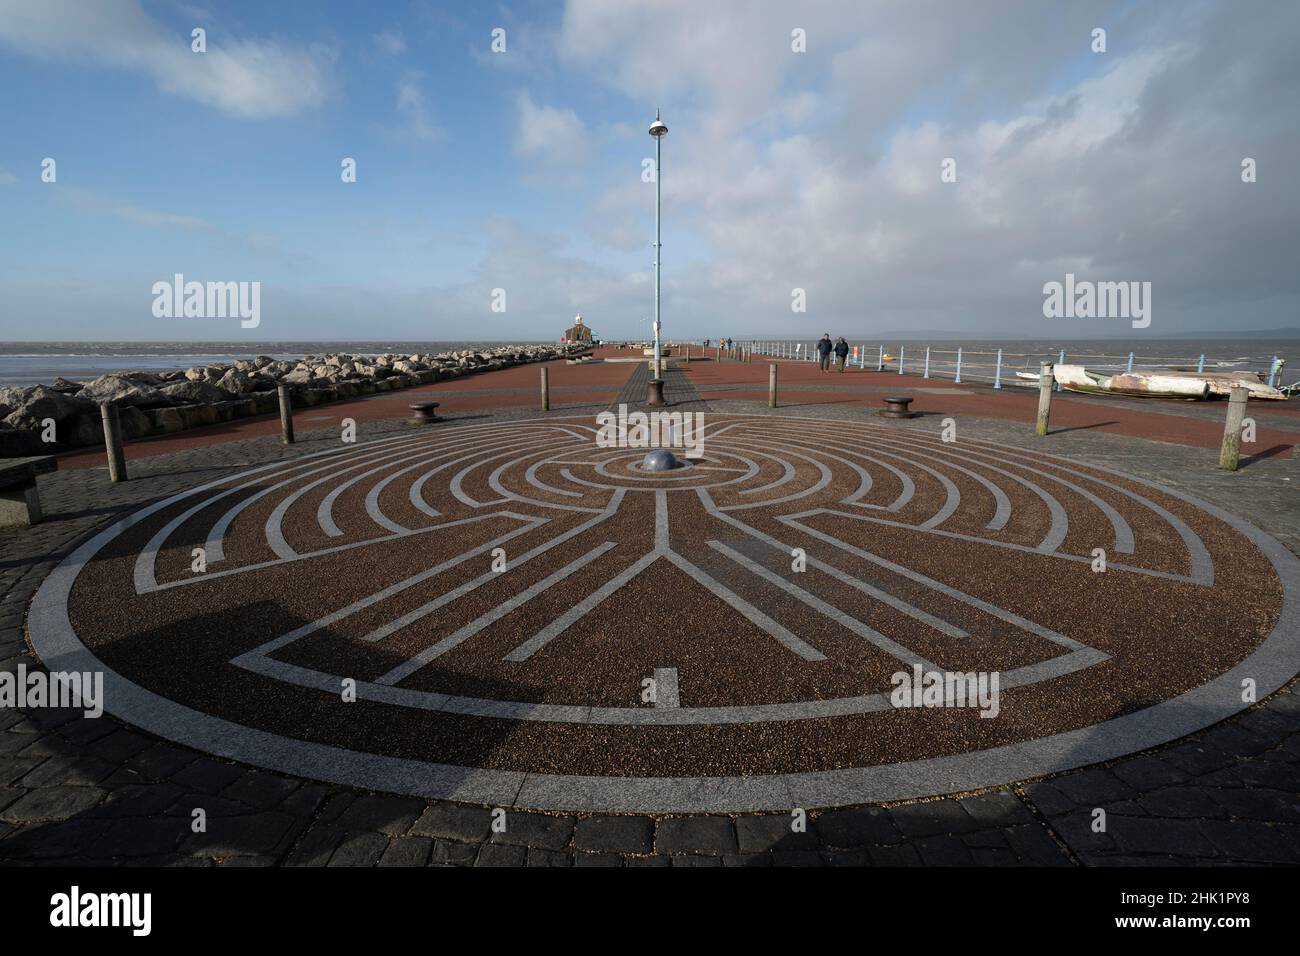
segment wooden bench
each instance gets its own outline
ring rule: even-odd
[[[57,470],[57,461],[52,455],[8,459],[0,459],[0,527],[26,527],[41,522],[42,514],[37,488],[36,475]]]
[[[435,401],[425,401],[421,402],[413,403],[408,406],[416,413],[410,422],[420,424],[436,422],[442,420],[436,415],[436,410],[441,404]]]

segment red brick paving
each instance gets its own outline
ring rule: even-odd
[[[301,410],[296,414],[301,428],[319,427],[319,422],[349,417],[361,422],[408,417],[407,403],[425,398],[441,398],[447,411],[527,407],[539,404],[540,367],[548,367],[553,407],[611,402],[636,368],[633,362],[614,362],[575,366],[558,361],[528,365]],[[1032,422],[1036,419],[1037,393],[1028,389],[991,390],[988,386],[862,370],[822,373],[814,362],[778,361],[781,406],[832,404],[874,410],[882,407],[883,389],[913,396],[913,412]],[[1053,429],[1082,428],[1203,448],[1218,448],[1224,427],[1218,416],[1204,419],[1164,413],[1155,405],[1149,410],[1079,401],[1058,393],[1051,404]],[[767,402],[768,359],[757,357],[749,364],[724,360],[716,364],[709,349],[709,362],[692,362],[687,373],[704,400]],[[126,444],[126,457],[133,460],[205,445],[278,433],[278,416],[269,414]],[[1300,440],[1300,431],[1263,426],[1257,428],[1256,453],[1290,458]],[[102,449],[72,452],[60,457],[60,468],[72,469],[104,466]],[[595,351],[596,358],[637,358],[637,350],[602,347]],[[801,385],[871,388],[861,393],[800,389]],[[1300,408],[1268,403],[1267,413],[1300,414]],[[703,350],[694,345],[690,352],[697,360]],[[709,386],[728,386],[717,392]]]
[[[857,406],[873,410],[883,408],[884,389],[913,397],[913,412],[1034,422],[1037,415],[1037,391],[1032,389],[1006,388],[996,391],[984,384],[962,383],[887,372],[855,371],[823,373],[814,362],[779,361],[778,400],[781,406],[829,404]],[[1051,405],[1051,427],[1055,430],[1082,428],[1203,448],[1217,448],[1221,443],[1224,423],[1217,413],[1226,414],[1226,404],[1215,403],[1216,417],[1203,419],[1162,412],[1155,403],[1150,410],[1075,400],[1067,394],[1055,393]],[[768,359],[750,363],[726,362],[690,367],[690,379],[705,400],[767,401]],[[1258,426],[1254,453],[1290,457],[1300,440],[1300,432]],[[854,395],[839,391],[801,390],[798,385],[866,387],[874,390]],[[1276,403],[1256,403],[1250,407],[1273,414],[1284,409]],[[724,391],[713,391],[708,386],[738,386]]]

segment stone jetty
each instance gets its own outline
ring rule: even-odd
[[[526,364],[561,359],[588,350],[590,346],[571,344],[514,346],[444,352],[438,354],[308,355],[299,360],[279,360],[263,355],[228,363],[159,372],[134,371],[112,372],[84,384],[60,378],[50,385],[0,388],[0,458],[38,454],[103,443],[100,406],[109,402],[118,406],[124,437],[133,439],[276,412],[278,386],[290,386],[295,407],[306,407]]]

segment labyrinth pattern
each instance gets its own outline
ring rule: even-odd
[[[107,709],[166,737],[263,766],[380,789],[523,806],[652,810],[743,809],[858,803],[989,785],[1091,762],[1171,739],[1243,708],[1242,679],[1264,694],[1296,672],[1295,559],[1251,525],[1170,490],[1095,467],[974,440],[948,443],[926,429],[711,414],[702,457],[668,474],[640,471],[644,449],[598,447],[590,417],[448,425],[333,448],[200,486],[136,512],[85,543],[47,580],[30,614],[31,640],[51,668],[106,670]],[[1001,692],[996,715],[962,707],[896,708],[890,694],[898,673],[997,673]]]

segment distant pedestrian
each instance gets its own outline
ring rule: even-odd
[[[733,343],[731,337],[727,337],[725,344],[726,351],[731,351]]]
[[[817,342],[816,348],[819,355],[819,367],[822,372],[826,372],[830,370],[830,357],[833,351],[834,346],[828,333],[825,333],[821,339]]]
[[[840,337],[837,341],[834,348],[834,354],[836,355],[839,372],[844,372],[849,351],[849,346],[844,338]]]

